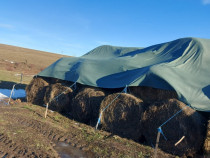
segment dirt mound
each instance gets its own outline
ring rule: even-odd
[[[130,93],[137,97],[142,99],[145,103],[151,103],[155,101],[160,101],[169,99],[173,98],[177,98],[177,95],[175,91],[169,90],[165,90],[149,87],[141,86],[137,86],[139,87],[129,87]]]
[[[27,85],[26,90],[27,97],[27,101],[37,105],[43,105],[44,103],[44,101],[43,101],[46,89],[46,87],[50,84],[44,80],[45,79],[39,77],[35,77],[34,79],[33,77],[33,81],[32,79],[29,85]]]
[[[201,149],[204,139],[205,132],[204,119],[201,115],[190,107],[187,107],[167,123],[163,127],[162,125],[162,130],[164,134],[168,141],[166,141],[161,134],[159,145],[161,149],[170,153],[181,156],[185,154],[185,155],[189,156],[194,154]],[[155,145],[157,133],[157,128],[181,109],[187,105],[175,99],[169,99],[169,100],[155,104],[151,106],[144,112],[141,123],[143,131],[142,130],[143,134],[146,139],[148,144],[154,143]],[[185,137],[182,142],[175,146],[176,142],[178,142],[184,135]]]
[[[73,90],[70,88],[66,86],[61,84],[62,83],[55,83],[57,84],[52,84],[46,88],[46,92],[44,96],[44,100],[45,104],[49,103],[49,108],[55,111],[61,112],[65,112],[66,113],[71,111],[72,94]],[[55,99],[58,95],[60,95],[59,97]]]
[[[122,93],[103,113],[101,121],[102,125],[103,128],[115,134],[117,134],[123,137],[131,138],[132,139],[138,141],[140,134],[140,129],[139,125],[141,117],[141,115],[143,112],[143,101],[129,94],[126,94]],[[120,94],[119,93],[113,94],[107,96],[102,102],[100,107],[100,111],[104,109],[107,105],[111,103],[113,99],[117,97]]]
[[[78,120],[82,122],[95,124],[96,123],[99,112],[100,105],[105,96],[105,94],[101,89],[95,88],[83,88],[75,97],[73,100],[72,108],[73,110],[73,117]]]

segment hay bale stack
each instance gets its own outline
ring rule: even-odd
[[[56,84],[52,84],[46,88],[46,92],[44,98],[44,100],[45,104],[49,103],[49,108],[55,111],[61,112],[62,113],[66,113],[71,112],[71,105],[73,93],[72,94],[73,90],[72,89],[64,85],[61,84],[63,83],[54,83]],[[57,99],[54,98],[60,95]],[[63,93],[62,94],[62,95],[59,94]]]
[[[141,115],[143,112],[143,101],[129,94],[126,94],[122,93],[103,113],[101,120],[102,128],[120,136],[132,139],[138,141],[139,138],[141,134],[140,133],[140,129],[139,122],[140,124]],[[102,110],[116,98],[119,94],[120,93],[116,93],[114,94],[108,95],[102,102],[100,107],[100,111]]]
[[[139,87],[129,87],[130,93],[137,97],[142,99],[145,103],[149,103],[149,104],[154,102],[155,101],[160,101],[169,99],[173,98],[177,98],[177,93],[174,91],[170,90],[166,90],[160,89],[149,87],[141,86],[137,86]]]
[[[208,120],[207,128],[206,132],[206,136],[204,146],[204,153],[208,156],[210,157],[210,120]]]
[[[77,120],[82,122],[87,123],[95,124],[97,120],[97,118],[99,114],[99,110],[101,102],[104,98],[105,97],[105,93],[100,89],[96,88],[82,88],[80,92],[77,94],[73,100],[72,108],[73,110],[73,118]]]
[[[186,107],[182,112],[177,115],[162,127],[162,130],[167,139],[167,142],[161,134],[159,145],[161,149],[172,154],[180,156],[186,155],[187,156],[191,156],[201,149],[204,140],[205,130],[205,121],[203,117],[197,112],[190,107]],[[151,143],[155,144],[157,135],[157,128],[181,109],[187,105],[181,102],[176,99],[170,99],[163,102],[159,102],[158,104],[150,106],[144,113],[142,117],[141,125],[143,130],[143,134],[146,139],[149,146]],[[175,147],[175,143],[181,139],[184,135],[185,137],[181,143],[176,146]]]
[[[27,85],[26,90],[27,97],[27,101],[33,103],[33,104],[42,105],[44,104],[44,101],[43,101],[46,89],[46,87],[50,84],[44,80],[44,79],[40,77],[35,77],[37,78],[33,78],[29,85]]]

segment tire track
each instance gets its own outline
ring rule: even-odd
[[[10,141],[9,137],[2,133],[0,135],[0,158],[16,158],[21,157],[19,158],[32,157],[50,157],[50,155],[44,153],[42,154],[37,154],[33,151],[29,151],[27,147],[23,147],[21,144],[17,144],[11,140]]]

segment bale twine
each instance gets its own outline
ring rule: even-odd
[[[49,103],[49,108],[55,111],[61,112],[62,113],[66,113],[71,112],[71,105],[73,93],[73,90],[70,88],[64,85],[61,84],[63,83],[54,83],[56,84],[52,84],[46,88],[46,94],[45,92],[44,100],[45,104]],[[56,96],[61,95],[58,97]],[[62,95],[59,94],[63,93],[62,94]]]
[[[77,94],[73,100],[72,108],[73,110],[73,118],[79,121],[86,123],[95,124],[97,120],[97,118],[99,114],[99,110],[101,102],[104,98],[105,97],[105,93],[100,89],[96,88],[82,88],[80,92]]]
[[[141,86],[137,86],[139,87],[129,87],[130,93],[137,97],[142,99],[145,103],[149,103],[149,104],[155,101],[160,101],[169,99],[173,98],[177,98],[177,93],[175,91],[171,90],[166,90],[160,89],[149,87]]]
[[[163,150],[172,154],[180,156],[186,155],[187,156],[191,156],[201,149],[204,139],[205,131],[204,118],[197,112],[190,107],[186,107],[185,109],[168,122],[163,126],[161,127],[163,132],[167,139],[167,141],[161,136],[159,144],[159,147]],[[169,100],[155,104],[151,106],[146,110],[142,116],[141,125],[143,130],[143,134],[146,139],[148,144],[151,145],[151,143],[155,144],[156,140],[157,132],[157,128],[181,109],[187,105],[181,102],[176,99],[169,99]],[[175,147],[175,143],[179,141],[184,135],[186,137]]]
[[[103,112],[101,120],[102,128],[120,136],[124,137],[138,141],[139,138],[141,134],[140,133],[140,129],[139,125],[141,117],[141,115],[143,112],[143,101],[129,94],[122,93],[107,109]],[[101,111],[116,98],[119,94],[120,93],[114,93],[116,94],[111,94],[106,97],[102,102],[100,107],[100,111]]]
[[[49,84],[49,83],[44,80],[44,79],[40,77],[37,77],[32,79],[29,85],[27,85],[26,90],[27,97],[27,101],[33,103],[33,104],[42,105],[44,104],[43,99],[45,94],[46,88]]]

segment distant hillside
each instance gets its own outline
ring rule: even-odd
[[[31,74],[35,74],[39,72],[57,60],[62,57],[64,57],[64,55],[57,54],[41,51],[24,48],[13,46],[2,44],[0,44],[0,70],[3,70],[27,73]]]
[[[16,83],[20,82],[21,78],[21,74],[23,74],[22,80],[22,84],[20,85],[16,86],[16,88],[19,86],[19,88],[24,88],[26,84],[27,84],[32,80],[33,76],[37,74],[51,64],[62,57],[64,57],[64,55],[57,54],[41,51],[24,48],[13,46],[2,44],[0,44],[0,88],[7,88],[11,89],[13,87],[14,83]]]

